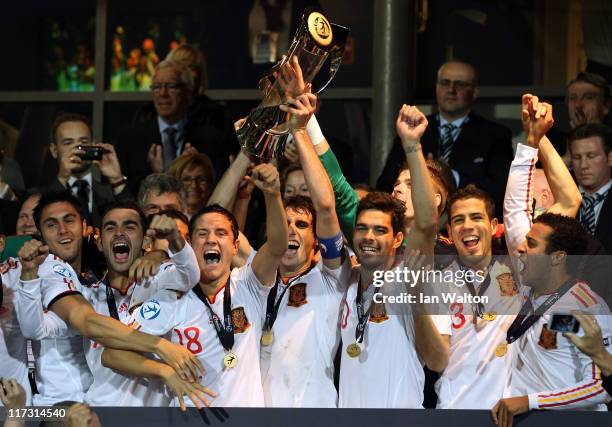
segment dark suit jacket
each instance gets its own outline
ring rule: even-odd
[[[92,191],[93,195],[92,212],[89,212],[88,223],[96,227],[100,227],[101,223],[101,219],[102,209],[105,205],[117,200],[125,200],[134,199],[133,195],[127,184],[121,193],[114,195],[110,184],[101,182],[93,178],[92,181]],[[68,189],[56,178],[53,182],[46,186],[40,187],[29,192],[31,193],[41,192],[40,193],[48,192],[67,191]]]
[[[600,241],[605,249],[605,253],[608,255],[612,255],[612,191],[609,191],[607,196],[603,203],[598,219],[594,237]]]
[[[463,126],[459,135],[454,143],[449,163],[452,169],[456,170],[460,176],[459,186],[463,187],[469,184],[474,184],[488,192],[496,202],[497,216],[501,218],[503,201],[508,173],[513,156],[511,132],[508,128],[490,121],[471,112],[469,119]],[[396,138],[383,171],[377,182],[377,188],[386,191],[391,191],[399,170],[406,159],[399,138]],[[439,126],[437,113],[427,116],[429,124],[421,140],[424,155],[433,154],[434,158],[439,158]]]
[[[162,144],[162,139],[156,117],[147,121],[126,127],[117,139],[115,145],[122,171],[128,178],[130,189],[136,195],[140,181],[152,172],[148,164],[147,158],[148,152],[152,144]],[[227,136],[224,132],[210,126],[193,123],[188,120],[185,129],[185,144],[189,143],[199,151],[206,154],[210,157],[215,168],[217,177],[221,177],[229,164],[229,155],[238,151],[237,143],[233,146],[227,142]]]

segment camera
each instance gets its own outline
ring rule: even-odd
[[[86,161],[101,160],[104,153],[103,147],[99,146],[84,145],[80,145],[76,148],[85,152],[77,155],[82,159]]]
[[[580,327],[580,324],[573,315],[569,314],[553,314],[550,319],[548,329],[551,330],[563,333],[564,332],[568,332],[577,333]]]

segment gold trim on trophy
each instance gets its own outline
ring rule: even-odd
[[[331,25],[324,15],[318,12],[312,12],[308,17],[308,29],[311,36],[316,43],[323,47],[327,47],[332,42],[333,38]]]

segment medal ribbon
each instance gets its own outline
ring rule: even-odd
[[[533,305],[531,302],[533,295],[533,287],[530,291],[529,297],[522,307],[518,315],[509,328],[507,332],[506,339],[507,343],[510,344],[518,339],[556,302],[575,284],[571,279],[563,285],[553,294],[547,298],[543,304],[538,307],[533,314],[527,317],[528,313],[533,312]]]
[[[480,297],[485,294],[490,284],[490,273],[493,259],[486,270],[487,273],[479,288],[477,293],[472,280],[466,280],[466,284],[471,295]],[[484,305],[481,301],[476,304],[475,315],[480,318],[483,318],[485,311]],[[468,268],[458,259],[459,268],[463,271],[468,271]]]
[[[218,315],[213,310],[208,301],[208,298],[203,293],[199,285],[197,285],[192,289],[196,295],[207,307],[210,313],[210,318],[215,328],[218,337],[222,345],[226,351],[231,351],[234,344],[234,332],[231,313],[231,303],[230,276],[227,280],[224,291],[223,312],[224,322],[222,322]]]
[[[271,290],[268,296],[266,310],[266,315],[263,330],[271,330],[277,317],[281,302],[286,292],[292,284],[310,272],[316,265],[315,263],[311,263],[310,267],[302,273],[288,281],[286,286],[283,290],[278,300],[276,299],[281,280],[280,272],[277,272],[277,279],[275,284]]]
[[[361,277],[359,277],[357,284],[356,307],[358,318],[358,322],[356,326],[355,337],[357,343],[362,344],[364,335],[366,327],[373,307],[375,303],[372,301],[366,313],[364,311],[363,294],[360,281]]]

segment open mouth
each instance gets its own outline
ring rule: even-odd
[[[117,262],[125,262],[128,260],[130,252],[130,248],[127,242],[123,241],[118,241],[113,244],[112,248],[114,260]]]
[[[209,265],[218,264],[220,261],[220,253],[216,250],[208,250],[204,252],[203,257],[205,264]]]
[[[289,240],[288,245],[288,247],[286,253],[290,255],[295,255],[299,249],[300,245],[296,240]]]
[[[470,236],[463,239],[462,240],[463,243],[468,250],[476,248],[480,240],[477,236]]]
[[[66,246],[70,245],[73,241],[74,240],[69,238],[65,238],[59,241],[59,242],[62,246]]]

